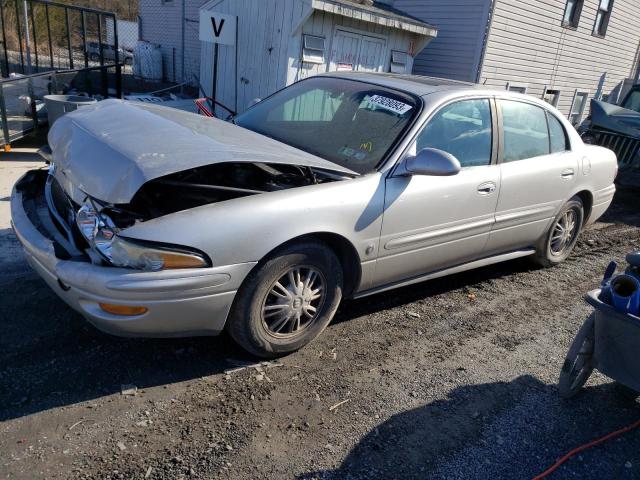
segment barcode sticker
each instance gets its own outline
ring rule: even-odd
[[[397,100],[391,98],[378,95],[374,95],[369,98],[369,103],[393,112],[397,114],[402,115],[414,108],[410,105]]]

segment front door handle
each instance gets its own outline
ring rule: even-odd
[[[561,177],[564,179],[569,179],[573,177],[575,173],[574,169],[566,169],[561,173]]]
[[[479,185],[477,188],[478,193],[482,195],[488,195],[492,193],[496,190],[497,186],[494,182],[486,182],[484,183]]]

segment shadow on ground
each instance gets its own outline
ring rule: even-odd
[[[0,233],[0,282],[0,324],[3,333],[0,337],[0,420],[16,418],[53,408],[90,400],[119,392],[121,384],[134,384],[141,388],[165,385],[218,373],[235,365],[234,360],[252,360],[226,337],[154,340],[116,338],[97,331],[61,301],[21,260],[17,241],[8,229]],[[491,266],[400,289],[393,292],[347,302],[341,306],[334,323],[347,321],[371,313],[404,305],[442,293],[535,268],[529,261],[521,259]],[[619,204],[616,220],[628,212],[628,207]],[[637,222],[639,213],[635,212],[622,222]]]
[[[72,310],[30,269],[22,269],[3,281],[3,292],[0,298],[0,320],[4,332],[0,340],[0,406],[0,420],[15,418],[49,409],[94,399],[120,391],[121,384],[134,384],[141,388],[163,385],[215,374],[237,365],[235,361],[252,361],[251,357],[238,348],[227,336],[179,339],[150,339],[120,338],[101,333],[90,325],[77,313]],[[333,322],[347,321],[378,310],[400,306],[437,294],[485,280],[511,274],[532,267],[528,262],[514,261],[398,290],[392,295],[378,295],[365,299],[345,302]]]
[[[559,399],[555,385],[547,385],[530,376],[522,376],[511,381],[462,386],[451,391],[447,398],[395,415],[372,430],[353,448],[337,469],[313,472],[300,476],[297,480],[378,479],[498,479],[531,478],[545,469],[570,449],[601,435],[637,420],[640,415],[640,406],[632,397],[626,396],[612,383],[587,388],[572,400]],[[597,450],[586,452],[578,459],[559,469],[553,478],[636,478],[625,464],[627,460],[637,461],[640,444],[640,432],[633,432]],[[598,412],[597,405],[614,405],[610,411]]]

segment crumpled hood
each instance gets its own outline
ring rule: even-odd
[[[612,104],[600,101],[592,100],[591,105],[591,122],[592,126],[614,131],[618,133],[633,137],[640,137],[640,113]]]
[[[95,198],[110,203],[129,203],[138,190],[148,181],[174,173],[217,163],[230,162],[251,162],[301,165],[354,174],[351,170],[264,136],[224,121],[166,107],[112,99],[83,107],[58,119],[49,132],[48,139],[56,169],[56,177],[68,193],[78,189]]]

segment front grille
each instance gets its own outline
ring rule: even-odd
[[[51,190],[53,205],[59,215],[67,222],[67,226],[69,226],[73,213],[70,202],[64,191],[57,180],[53,177],[51,180]]]
[[[47,180],[47,185],[45,189],[45,195],[50,216],[53,223],[58,230],[74,249],[77,249],[79,245],[83,245],[84,241],[79,232],[75,223],[75,213],[77,208],[64,191],[62,187],[54,177],[50,175]]]
[[[635,138],[608,131],[596,131],[591,132],[594,134],[596,144],[610,149],[616,153],[618,160],[618,162],[621,167],[634,165],[633,164],[638,162],[638,151],[640,147],[640,139]]]

